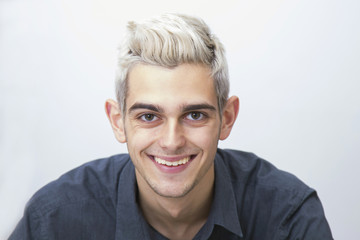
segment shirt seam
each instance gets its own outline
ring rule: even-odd
[[[43,219],[44,215],[37,209],[30,209],[29,207],[29,216],[34,220],[30,222],[32,223],[36,221],[38,221],[39,222],[40,234],[41,239],[49,239],[45,230],[44,223],[43,224]],[[33,224],[31,224],[31,232],[33,232]]]
[[[287,223],[291,218],[294,214],[302,205],[310,195],[312,193],[316,191],[310,188],[305,191],[304,192],[297,202],[293,204],[293,205],[290,212],[285,216],[284,220],[280,222],[279,227],[279,240],[281,240],[286,239],[288,230],[287,232],[286,225]]]

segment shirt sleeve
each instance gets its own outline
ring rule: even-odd
[[[41,235],[41,225],[40,218],[35,214],[31,214],[28,209],[26,209],[24,215],[17,225],[16,227],[8,239],[11,240],[39,240],[44,239]]]
[[[313,191],[305,196],[298,206],[296,206],[282,224],[279,232],[280,236],[275,239],[292,240],[333,240],[333,239],[329,225],[325,217],[324,211],[321,203],[315,191]]]

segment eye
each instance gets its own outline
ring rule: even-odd
[[[187,119],[196,121],[198,120],[202,120],[204,118],[204,114],[200,112],[193,112],[189,113],[186,117]]]
[[[151,122],[157,120],[157,117],[153,114],[144,114],[140,116],[140,119],[143,121],[147,122]]]

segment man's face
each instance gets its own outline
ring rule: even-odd
[[[213,80],[210,76],[210,69],[202,65],[184,64],[172,69],[148,65],[138,64],[131,71],[128,78],[129,88],[126,103],[126,113],[123,122],[128,150],[136,169],[136,174],[139,184],[146,184],[159,195],[167,197],[183,197],[202,181],[209,181],[209,185],[213,177],[213,164],[220,132],[221,122]]]

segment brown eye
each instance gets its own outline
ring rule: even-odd
[[[141,119],[142,120],[146,122],[151,122],[157,119],[157,117],[153,114],[145,114],[140,117]]]
[[[188,114],[187,117],[188,119],[193,120],[199,120],[203,119],[204,115],[203,113],[197,112],[192,112]]]

